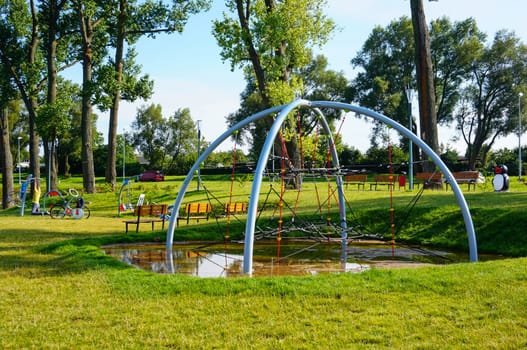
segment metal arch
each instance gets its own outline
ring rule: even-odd
[[[463,216],[467,232],[469,248],[470,262],[478,262],[477,244],[475,231],[471,215],[467,203],[459,186],[455,180],[451,172],[438,155],[424,142],[408,129],[397,122],[383,115],[368,109],[344,103],[323,101],[313,101],[310,106],[317,107],[322,107],[340,109],[351,111],[371,117],[391,126],[419,146],[433,161],[442,171],[451,186],[457,200]]]
[[[245,274],[251,275],[252,271],[252,261],[254,245],[254,234],[256,223],[258,200],[258,195],[260,192],[263,175],[272,146],[280,128],[287,115],[295,108],[302,105],[306,105],[309,103],[304,100],[297,100],[285,106],[280,112],[273,123],[268,133],[261,151],[255,172],[253,183],[249,200],[249,204],[247,212],[247,217],[245,233],[244,249],[243,272]]]
[[[167,255],[171,253],[172,249],[174,232],[177,221],[178,212],[186,191],[198,167],[222,142],[239,129],[252,122],[274,113],[280,112],[269,132],[262,150],[255,173],[248,210],[248,214],[246,226],[244,253],[244,263],[243,272],[250,275],[252,271],[252,256],[254,240],[254,233],[258,196],[267,158],[279,129],[287,115],[296,107],[306,107],[314,109],[319,115],[323,121],[323,127],[330,136],[331,134],[325,118],[318,108],[331,108],[351,111],[371,117],[389,125],[414,142],[428,155],[441,170],[450,183],[463,215],[469,243],[470,262],[478,261],[476,237],[472,220],[469,209],[461,190],[450,171],[434,151],[407,128],[387,117],[371,110],[349,104],[336,102],[296,100],[288,104],[271,108],[257,113],[234,125],[216,139],[198,159],[191,168],[182,185],[173,206],[172,213],[169,223],[166,241]],[[339,164],[335,148],[333,146],[332,155],[334,164]],[[337,176],[337,187],[340,183],[339,194],[339,202],[344,203],[341,199],[342,183]],[[344,236],[346,232],[345,214],[342,221]],[[341,210],[341,214],[346,213]]]
[[[235,132],[248,124],[261,118],[280,111],[285,107],[283,106],[275,106],[277,107],[270,108],[255,114],[236,124],[230,128],[221,135],[212,143],[209,146],[197,160],[189,171],[182,184],[174,203],[172,210],[172,214],[170,217],[166,240],[166,248],[170,251],[172,250],[174,231],[176,226],[179,209],[183,200],[187,189],[201,163],[226,139]]]
[[[252,262],[254,243],[254,234],[257,214],[258,196],[260,192],[263,175],[272,146],[280,128],[286,118],[292,110],[300,106],[310,106],[310,102],[305,100],[297,100],[285,106],[277,116],[267,135],[265,142],[262,148],[255,172],[247,213],[247,217],[245,233],[243,269],[244,274],[252,274]],[[341,176],[337,174],[336,181],[339,198],[339,208],[342,231],[342,236],[341,234],[343,249],[347,243],[347,229],[345,203]],[[323,113],[317,108],[313,108],[318,115],[324,130],[329,137],[332,160],[334,166],[339,167],[338,155],[336,149],[329,125]]]

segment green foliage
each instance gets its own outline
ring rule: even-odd
[[[346,145],[344,145],[342,150],[339,154],[339,158],[341,166],[347,166],[355,164],[360,164],[364,159],[364,157],[360,151],[360,150],[354,148]]]
[[[438,120],[442,123],[449,123],[453,121],[452,111],[454,111],[461,97],[461,91],[460,87],[464,81],[468,78],[470,69],[474,62],[483,53],[483,44],[486,39],[486,35],[479,30],[474,19],[470,18],[463,21],[451,23],[449,19],[445,18],[441,18],[431,23],[430,34],[432,40],[430,45],[433,53],[433,64],[435,71],[435,85],[438,104],[437,108],[438,116]]]
[[[154,83],[147,74],[141,75],[141,66],[134,61],[137,54],[131,46],[127,51],[122,64],[126,68],[123,72],[122,81],[119,83],[115,78],[115,66],[114,62],[110,60],[94,67],[94,74],[98,89],[94,90],[94,99],[96,103],[103,111],[109,109],[114,103],[113,99],[115,93],[120,92],[120,98],[126,101],[133,102],[140,98],[146,100],[152,96]]]
[[[197,159],[197,148],[198,134],[197,127],[193,120],[189,108],[177,110],[173,116],[169,117],[167,122],[169,130],[166,140],[165,152],[167,161],[165,167],[169,173],[180,174],[185,174]],[[201,153],[206,149],[206,144],[203,139],[200,142]]]
[[[484,164],[486,162],[488,153],[496,139],[501,136],[505,136],[517,131],[518,119],[518,93],[526,90],[527,72],[527,48],[514,33],[501,31],[496,34],[492,43],[484,48],[481,54],[474,63],[470,72],[471,76],[467,82],[467,86],[463,91],[463,100],[455,116],[457,123],[457,127],[467,145],[467,155],[471,169],[475,165],[477,158],[481,158]]]
[[[352,61],[353,66],[363,68],[364,72],[359,72],[352,85],[352,99],[364,106],[388,115],[397,120],[401,120],[402,116],[406,116],[406,106],[399,106],[400,99],[395,99],[396,104],[390,103],[395,95],[404,96],[404,90],[414,79],[414,45],[411,19],[403,17],[398,20],[392,21],[386,28],[376,27],[365,42],[361,50]]]
[[[335,27],[335,23],[324,15],[323,10],[326,2],[322,0],[304,0],[269,2],[261,0],[255,2],[245,1],[227,1],[227,7],[232,14],[238,14],[235,19],[224,13],[223,19],[215,21],[213,33],[221,49],[220,55],[224,61],[230,61],[232,69],[239,68],[245,72],[248,86],[242,95],[241,109],[228,117],[230,125],[246,117],[270,106],[288,103],[298,96],[304,96],[304,78],[301,71],[312,61],[312,46],[322,46],[330,37]],[[259,153],[270,125],[270,120],[257,122],[250,136],[252,143],[251,153],[254,157]],[[298,153],[293,143],[288,143],[291,152]],[[311,83],[315,79],[311,75]]]
[[[322,0],[300,0],[281,2],[275,2],[272,7],[267,6],[266,2],[260,0],[240,5],[250,7],[247,11],[250,32],[246,32],[235,19],[224,13],[224,19],[215,21],[213,34],[222,50],[221,55],[224,61],[230,61],[232,69],[236,67],[244,69],[250,64],[246,59],[249,48],[246,41],[249,37],[254,44],[269,81],[282,78],[284,71],[288,67],[300,68],[308,64],[311,58],[310,47],[323,45],[328,39],[335,27],[334,23],[323,14],[321,10],[326,2]],[[238,10],[236,1],[227,1],[227,6],[231,13],[236,14]],[[286,44],[287,50],[278,54],[277,50]]]
[[[68,134],[76,114],[78,126],[80,125],[79,117],[80,111],[80,90],[79,86],[68,81],[59,80],[59,87],[57,97],[53,104],[45,104],[38,109],[37,120],[37,124],[39,132],[44,139],[48,140],[52,140],[56,138],[60,139]]]
[[[234,162],[234,151],[221,151],[217,152],[214,152],[207,158],[205,166],[213,167],[222,166],[227,167],[231,166]],[[247,162],[248,160],[247,156],[241,150],[237,149],[236,152],[236,164]]]
[[[518,148],[510,149],[506,148],[493,151],[489,154],[489,160],[486,165],[492,173],[495,165],[503,164],[508,167],[508,174],[512,176],[513,175],[518,175],[519,173],[518,164],[519,166],[518,157]],[[522,154],[525,155],[527,154],[527,149],[524,145],[522,148]],[[524,170],[523,168],[522,174],[526,174],[526,165],[524,161],[523,163]]]
[[[389,151],[387,147],[370,147],[366,152],[365,156],[368,162],[372,164],[383,164],[385,165],[390,164],[389,154],[391,151],[391,163],[397,164],[407,161],[408,157],[404,150],[396,146],[392,145]]]
[[[177,174],[183,174],[188,171],[197,158],[197,142],[198,137],[197,129],[188,109],[179,109],[172,116],[167,119],[162,116],[161,106],[157,105],[150,105],[150,106],[139,109],[133,124],[133,129],[137,131],[132,134],[133,143],[142,153],[149,162],[150,168],[163,169],[166,173]],[[200,146],[204,151],[206,144],[202,139]]]
[[[411,20],[406,16],[392,22],[386,28],[376,27],[372,32],[355,58],[352,59],[352,64],[357,68],[363,69],[352,82],[351,91],[351,99],[364,106],[379,112],[405,125],[408,119],[408,106],[405,94],[407,88],[417,89],[413,82],[416,82],[414,63],[415,57],[414,40]],[[461,94],[460,87],[467,78],[469,70],[479,56],[485,37],[478,29],[473,19],[452,23],[445,17],[431,22],[430,35],[430,44],[434,70],[436,98],[436,110],[439,123],[447,123],[452,121],[453,112],[457,106]],[[380,130],[381,125],[377,122],[373,135],[372,143],[376,144],[375,136]]]
[[[167,134],[167,127],[166,122],[162,115],[161,106],[152,104],[138,109],[136,119],[132,124],[132,129],[137,131],[132,134],[133,143],[149,162],[149,165],[153,168],[160,168],[163,163],[164,146]]]

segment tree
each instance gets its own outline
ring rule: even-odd
[[[39,46],[40,41],[39,34],[39,21],[37,9],[33,0],[28,3],[23,0],[13,0],[0,4],[0,51],[0,59],[3,69],[2,79],[9,79],[9,83],[16,87],[25,106],[28,114],[29,143],[30,155],[30,171],[34,177],[40,177],[39,145],[39,137],[36,126],[36,117],[39,95],[42,89],[45,75],[45,66]]]
[[[308,100],[332,101],[337,102],[344,102],[348,101],[348,80],[345,76],[344,72],[340,71],[336,71],[328,69],[328,62],[326,57],[322,55],[317,55],[308,65],[298,70],[298,76],[302,79],[304,88],[301,93],[301,97]],[[323,112],[330,125],[341,117],[340,112],[333,109],[325,109]],[[311,129],[307,125],[303,125],[303,129],[305,133],[310,133]],[[310,121],[309,117],[302,120]]]
[[[0,109],[0,166],[2,169],[2,208],[8,208],[14,205],[9,200],[9,195],[14,192],[13,179],[13,163],[9,139],[9,126],[8,109],[6,105]]]
[[[215,21],[213,33],[221,50],[221,58],[225,61],[229,61],[232,69],[239,68],[243,70],[247,80],[247,87],[242,96],[242,108],[236,113],[228,117],[231,121],[242,116],[248,116],[253,112],[289,102],[302,93],[303,85],[302,79],[297,72],[308,65],[312,59],[311,47],[323,45],[329,38],[335,27],[334,23],[323,14],[324,0],[299,0],[291,1],[261,0],[253,1],[245,0],[229,0],[226,4],[231,13],[236,14],[234,18],[225,13],[222,20]],[[258,153],[271,123],[268,118],[257,123],[252,134],[253,144],[252,151],[253,155]],[[288,153],[298,159],[298,149],[293,138],[288,144]]]
[[[82,136],[83,120],[85,121],[82,115],[82,96],[81,87],[68,81],[59,80],[59,96],[63,95],[66,100],[71,102],[65,112],[67,120],[66,126],[61,131],[57,148],[57,156],[59,167],[58,166],[59,173],[65,176],[70,176],[72,171],[75,173],[83,173],[85,155],[83,155],[84,142]],[[97,116],[93,113],[90,118],[91,123],[90,128],[90,134],[92,138],[90,142],[95,148],[100,146],[103,141],[101,134],[97,132],[96,126]]]
[[[378,26],[374,28],[359,52],[351,61],[354,67],[362,68],[352,82],[350,89],[350,98],[361,105],[386,115],[397,121],[406,124],[408,108],[404,98],[406,89],[414,86],[414,49],[411,22],[407,17],[402,17],[398,20],[393,21],[385,28]],[[371,144],[376,147],[383,128],[382,124],[376,123],[371,139]]]
[[[81,95],[79,86],[59,77],[57,81],[57,94],[53,104],[46,104],[40,107],[36,120],[39,132],[42,136],[44,140],[51,140],[51,147],[47,146],[48,152],[53,152],[51,156],[55,169],[55,174],[51,177],[56,179],[59,174],[59,159],[61,157],[65,175],[69,173],[69,167],[68,158],[74,152],[75,144],[79,142],[78,136],[81,128],[80,125]],[[77,149],[80,151],[82,145],[79,144]]]
[[[339,158],[341,166],[349,166],[357,164],[360,164],[363,160],[363,156],[361,152],[357,149],[351,146],[344,145],[343,149],[342,150],[339,154]]]
[[[83,68],[82,97],[82,117],[81,124],[82,146],[82,164],[83,182],[84,190],[88,193],[95,193],[95,175],[93,149],[92,118],[92,100],[95,93],[94,89],[95,83],[93,77],[93,65],[101,62],[102,58],[106,53],[106,48],[109,40],[104,19],[108,16],[109,9],[96,1],[81,0],[83,1],[74,1],[74,5],[76,9],[79,20],[81,51],[81,59]]]
[[[466,87],[462,91],[463,100],[456,113],[457,127],[467,145],[467,151],[466,155],[469,161],[469,169],[475,169],[478,158],[485,165],[488,153],[497,138],[514,132],[518,123],[517,105],[519,92],[527,90],[527,47],[512,33],[505,31],[500,31],[496,35],[491,45],[486,47],[478,59],[472,65],[470,80],[465,83]]]
[[[421,132],[421,138],[435,153],[439,154],[438,131],[437,125],[436,96],[434,81],[434,76],[432,62],[432,57],[430,47],[430,36],[426,22],[422,0],[410,0],[415,47],[416,78],[419,104]]]
[[[166,167],[167,172],[174,172],[180,174],[187,172],[197,158],[197,143],[198,133],[194,122],[191,117],[190,110],[187,108],[177,110],[168,120],[168,137],[166,140],[166,154],[168,159],[168,163]],[[204,142],[200,142],[201,146],[205,144]]]
[[[42,135],[46,159],[50,159],[47,165],[51,176],[48,182],[51,187],[46,190],[56,189],[58,184],[57,139],[58,135],[63,131],[58,128],[66,128],[67,112],[69,101],[57,99],[57,86],[59,77],[58,72],[76,63],[76,58],[71,55],[73,39],[71,33],[74,33],[74,13],[68,1],[64,0],[47,0],[39,3],[40,26],[42,33],[42,47],[45,57],[47,71],[46,75],[47,87],[45,104],[39,109],[37,118],[43,126],[37,124],[38,130],[45,129],[45,133]]]
[[[166,121],[162,115],[162,106],[152,104],[148,107],[144,106],[138,109],[135,120],[132,124],[132,129],[137,131],[132,134],[133,144],[140,150],[143,155],[149,162],[149,166],[153,168],[162,169],[165,152],[164,146],[166,142],[168,133],[168,129]]]
[[[408,103],[405,92],[407,88],[415,88],[414,51],[414,43],[411,20],[407,17],[401,17],[384,28],[376,26],[357,55],[351,62],[354,67],[361,69],[351,84],[349,98],[364,106],[384,114],[406,126],[408,118]],[[470,19],[453,23],[445,17],[431,22],[430,29],[432,58],[434,63],[437,119],[438,124],[449,124],[453,119],[454,110],[461,96],[460,87],[469,75],[469,71],[484,45],[485,35],[479,31],[474,20]],[[372,138],[372,145],[376,145],[381,125],[376,123]]]
[[[470,18],[462,21],[452,23],[448,18],[440,18],[431,22],[430,29],[432,59],[434,70],[434,79],[436,95],[436,102],[437,120],[439,124],[446,124],[452,122],[454,117],[453,113],[461,97],[461,89],[459,88],[470,76],[470,70],[474,62],[482,53],[486,39],[486,35],[478,29],[477,25],[474,19]]]
[[[7,66],[3,64],[0,67],[0,168],[2,172],[2,208],[7,208],[13,205],[10,200],[9,195],[14,192],[13,177],[13,163],[10,142],[11,128],[9,116],[9,109],[8,107],[10,102],[16,100],[17,95],[17,91],[12,81],[10,72]],[[2,22],[0,25],[0,31],[3,35],[5,28]]]
[[[131,68],[126,65],[125,44],[131,46],[142,36],[154,37],[161,33],[167,33],[182,32],[190,15],[198,13],[209,8],[210,0],[196,0],[174,1],[171,6],[165,3],[148,0],[138,4],[132,0],[118,0],[113,6],[116,10],[109,28],[112,44],[115,49],[114,60],[110,63],[113,67],[113,73],[108,75],[107,92],[111,100],[108,139],[108,162],[106,170],[106,182],[115,187],[116,171],[116,159],[118,112],[121,99],[132,101],[139,97],[148,97],[151,93],[152,87],[147,77],[138,79],[131,73],[126,77],[125,72]]]
[[[138,148],[149,162],[150,167],[163,170],[168,173],[173,173],[182,174],[188,171],[197,157],[197,130],[196,125],[192,119],[189,109],[179,109],[172,116],[167,119],[162,116],[161,105],[152,105],[138,109],[136,119],[132,125],[133,129],[138,131],[133,133],[132,137],[134,146]],[[203,148],[207,145],[202,140],[201,144]]]

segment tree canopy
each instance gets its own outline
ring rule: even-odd
[[[441,18],[430,23],[431,51],[434,64],[434,77],[438,123],[449,125],[455,123],[467,145],[467,155],[470,169],[476,166],[476,159],[486,159],[487,152],[498,137],[505,136],[514,131],[514,126],[517,119],[514,114],[518,93],[525,90],[525,68],[526,64],[525,47],[513,33],[499,32],[490,46],[486,44],[486,35],[479,30],[474,20],[470,18],[459,22],[452,22],[446,18]],[[413,41],[411,23],[408,17],[401,17],[384,28],[376,27],[370,35],[361,50],[351,62],[357,68],[362,68],[352,82],[350,91],[353,100],[364,106],[389,116],[405,125],[407,121],[407,100],[405,96],[405,89],[414,88],[416,80],[413,69]],[[376,144],[377,137],[382,134],[376,129],[372,135],[372,143]]]

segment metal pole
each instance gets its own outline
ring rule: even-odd
[[[409,140],[409,159],[408,163],[409,189],[413,191],[413,144],[410,138]],[[409,128],[410,131],[412,131],[412,102],[414,93],[413,89],[408,88],[406,91],[407,98],[408,104]]]
[[[201,120],[197,120],[198,136],[197,148],[198,160],[200,157],[200,145],[201,133],[200,124]],[[199,163],[198,165],[198,170],[197,187],[197,191],[200,191],[201,176],[200,165]]]
[[[123,131],[123,168],[122,173],[123,171],[122,179],[123,177],[123,184],[124,182],[126,177],[125,173],[126,155],[126,134],[124,130]]]
[[[48,171],[47,186],[47,190],[48,192],[51,191],[51,158],[52,146],[52,142],[50,141],[48,141]]]
[[[17,139],[18,141],[18,180],[19,186],[21,183],[21,161],[20,152],[21,154],[20,143],[21,138],[19,135]]]
[[[521,96],[522,98],[523,94],[521,91],[518,96],[518,146],[518,150],[519,176],[519,181],[523,180],[522,179],[522,160],[521,139],[522,130],[521,119]]]

